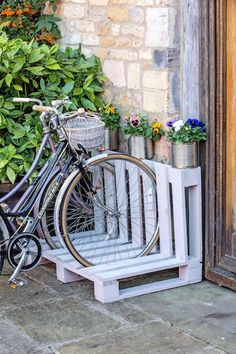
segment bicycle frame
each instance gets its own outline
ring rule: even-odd
[[[33,207],[33,206],[41,191],[45,183],[57,164],[60,160],[62,156],[68,145],[67,141],[62,141],[59,145],[55,153],[48,164],[40,172],[42,176],[37,176],[37,180],[34,185],[29,187],[31,190],[31,195],[27,204],[24,208],[17,212],[17,211],[7,213],[3,211],[2,207],[0,205],[0,214],[2,217],[8,230],[10,235],[14,234],[14,229],[11,223],[8,218],[13,217],[23,216],[27,215]],[[45,210],[50,201],[46,201],[47,205],[43,205],[39,212],[38,217],[34,221],[30,228],[30,232],[33,232],[37,226],[43,214],[42,210],[46,211]],[[63,166],[62,171],[59,177],[63,179],[64,174],[66,174],[72,161],[73,157],[72,157],[67,160],[65,165]],[[30,170],[34,171],[37,165],[35,158],[34,165],[34,170],[33,168]],[[38,162],[40,158],[40,154],[38,154],[37,158]],[[27,196],[30,194],[26,191]],[[17,191],[19,187],[17,185]],[[14,195],[10,192],[9,194]],[[45,145],[46,146],[45,142],[43,142]],[[59,182],[58,185],[59,188]]]

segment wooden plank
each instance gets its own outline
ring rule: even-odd
[[[189,208],[188,212],[189,218],[189,254],[197,258],[201,261],[202,259],[202,214],[201,191],[201,173],[199,169],[195,171],[198,178],[198,184],[195,186],[189,187],[189,194],[188,192],[189,202],[188,204]]]
[[[199,117],[199,90],[200,86],[199,75],[199,2],[195,0],[184,0],[183,5],[183,79],[182,84],[183,94],[182,103],[183,101],[182,110],[183,119],[185,119],[188,117]]]
[[[130,266],[125,269],[119,270],[121,269],[105,271],[101,273],[97,274],[97,278],[102,280],[104,281],[108,281],[116,279],[121,279],[131,277],[136,275],[140,275],[154,272],[159,271],[164,269],[168,269],[177,267],[182,266],[187,264],[187,260],[185,261],[174,258],[169,258],[171,259],[167,259],[161,260],[157,262],[145,263],[141,265],[138,266],[138,265],[134,267]]]
[[[174,216],[174,224],[175,246],[175,254],[176,258],[182,260],[186,260],[188,256],[187,237],[187,231],[186,208],[185,192],[184,175],[184,171],[181,169],[171,168],[170,180],[172,183],[173,206]]]
[[[167,257],[172,257],[173,253],[172,230],[170,197],[169,178],[169,170],[168,166],[161,164],[155,164],[155,169],[157,185],[158,207],[159,222],[160,232],[160,252]]]

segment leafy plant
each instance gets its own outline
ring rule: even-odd
[[[5,29],[10,38],[14,38],[19,37],[25,40],[30,40],[33,38],[40,42],[45,42],[49,44],[55,44],[56,39],[60,38],[60,32],[58,28],[58,22],[61,20],[53,15],[55,14],[48,14],[44,13],[45,8],[47,3],[51,5],[54,13],[56,9],[56,0],[39,0],[41,1],[33,0],[24,0],[20,1],[10,0],[4,0],[0,6],[0,23]]]
[[[197,119],[192,119],[190,118],[186,120],[188,121],[178,120],[170,120],[165,124],[169,127],[169,131],[167,132],[167,136],[170,141],[179,144],[189,143],[192,142],[205,141],[207,136],[205,125],[203,122]]]
[[[146,138],[151,139],[152,137],[152,127],[149,125],[148,120],[146,116],[139,113],[138,114],[134,114],[130,116],[125,117],[125,125],[122,127],[123,129],[124,134],[131,136],[142,136]]]
[[[105,124],[105,127],[109,129],[110,130],[114,130],[115,128],[119,128],[119,125],[120,115],[117,109],[111,104],[105,104],[99,109],[100,111],[102,116],[102,120]]]
[[[9,39],[4,32],[0,34],[0,91],[5,94],[0,97],[0,155],[1,159],[10,161],[0,165],[0,181],[8,179],[13,183],[18,175],[23,175],[29,168],[41,141],[43,132],[36,112],[32,112],[31,105],[27,103],[19,105],[12,102],[12,97],[32,97],[39,98],[48,106],[53,99],[62,98],[68,95],[72,102],[69,108],[73,110],[82,107],[94,111],[103,106],[103,102],[99,95],[103,91],[102,84],[106,79],[102,72],[101,62],[97,57],[93,56],[87,58],[82,54],[80,49],[74,49],[68,48],[64,51],[60,50],[58,45],[50,46],[33,41],[27,42],[20,39]],[[16,166],[16,162],[13,157],[9,160],[8,151],[9,146],[13,146],[16,150],[12,156],[16,155],[22,157],[22,162],[20,167]],[[11,168],[16,173],[12,174]]]

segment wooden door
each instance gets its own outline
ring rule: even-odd
[[[226,17],[226,82],[226,127],[226,157],[225,155],[226,163],[225,190],[226,196],[225,221],[226,219],[225,238],[223,252],[223,256],[220,264],[225,268],[236,273],[236,0],[227,0]]]
[[[209,129],[209,140],[206,149],[205,159],[206,167],[205,172],[206,176],[205,221],[206,219],[205,267],[205,275],[208,279],[230,288],[236,290],[236,0],[216,0],[215,2],[210,0],[209,5],[210,3],[215,12],[214,22],[210,17],[208,35],[211,47],[205,48],[205,54],[208,58],[209,68],[212,66],[208,73],[208,89],[213,90],[208,95],[208,100],[205,106],[206,119]],[[206,94],[206,90],[202,95]]]

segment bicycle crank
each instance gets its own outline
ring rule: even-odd
[[[25,280],[16,279],[20,271],[27,271],[33,269],[39,262],[41,258],[42,252],[41,244],[39,240],[35,235],[28,233],[22,233],[10,239],[7,248],[7,258],[10,264],[15,270],[9,280],[10,286],[14,288],[25,285]]]

